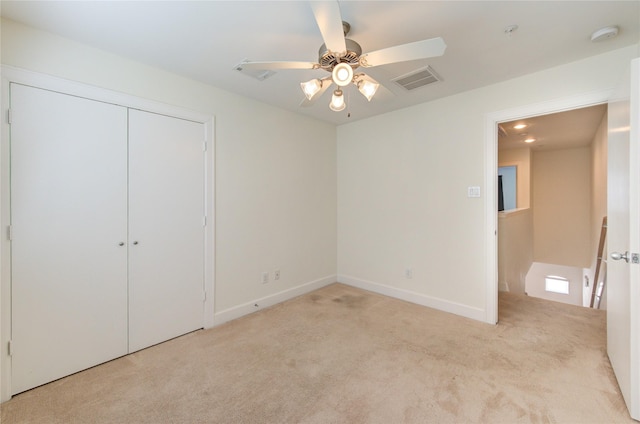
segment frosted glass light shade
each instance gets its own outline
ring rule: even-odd
[[[336,111],[336,112],[344,110],[346,106],[342,90],[338,89],[334,91],[334,92],[329,106],[331,110]]]
[[[357,86],[359,91],[366,97],[369,102],[371,99],[375,94],[379,86],[379,84],[374,82],[365,80],[362,80],[358,82]]]
[[[303,92],[309,101],[321,90],[322,86],[322,82],[318,79],[313,79],[307,82],[303,82],[300,84]]]

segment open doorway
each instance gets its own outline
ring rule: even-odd
[[[498,183],[497,192],[498,201],[502,200],[503,210],[498,212],[498,289],[580,306],[589,306],[602,219],[606,212],[606,156],[607,126],[606,103],[561,112],[516,119],[500,123],[498,133],[498,177],[502,184]],[[509,183],[514,183],[516,194],[508,190]],[[516,203],[505,200],[513,197]]]
[[[485,198],[485,251],[486,255],[485,280],[486,295],[485,308],[485,323],[498,323],[498,248],[497,235],[498,215],[497,206],[498,130],[498,124],[506,122],[570,110],[607,103],[612,95],[611,90],[599,90],[588,93],[560,98],[551,101],[518,106],[485,115],[485,170],[484,174]]]

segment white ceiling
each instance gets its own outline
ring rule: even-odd
[[[507,135],[499,135],[499,150],[527,147],[537,150],[551,150],[590,146],[607,109],[607,105],[603,104],[589,107],[513,121],[499,124]],[[536,139],[533,143],[528,144],[523,141],[528,138]],[[520,124],[527,125],[522,129],[515,129],[514,126]]]
[[[352,25],[349,37],[358,42],[366,52],[409,42],[441,36],[448,46],[443,57],[370,68],[366,71],[388,89],[379,91],[369,104],[352,86],[346,94],[349,107],[344,112],[331,112],[328,107],[330,91],[311,107],[299,108],[303,96],[298,83],[324,74],[323,70],[283,70],[261,82],[234,70],[234,65],[246,59],[253,61],[317,61],[318,50],[323,41],[307,1],[12,1],[2,0],[1,16],[39,28],[264,102],[335,124],[341,124],[443,97],[637,43],[640,39],[640,1],[339,1],[342,17]],[[444,80],[408,93],[395,85],[391,79],[426,66],[431,66]],[[611,25],[618,25],[621,33],[616,38],[596,43],[590,42],[590,35],[594,30]],[[503,32],[506,26],[517,24],[520,28],[509,37]]]

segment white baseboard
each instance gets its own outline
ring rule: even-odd
[[[298,286],[261,298],[215,313],[214,318],[214,326],[233,320],[271,306],[324,287],[337,281],[336,275],[331,275],[320,279],[302,284]]]
[[[443,311],[479,321],[486,322],[486,310],[473,307],[433,297],[403,289],[344,275],[338,275],[337,280],[338,282],[387,296]]]

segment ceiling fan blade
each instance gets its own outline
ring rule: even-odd
[[[301,107],[308,107],[314,104],[324,93],[332,84],[332,82],[331,78],[326,78],[322,80],[322,85],[320,90],[315,94],[311,100],[305,97],[301,103],[300,104]]]
[[[271,62],[242,62],[237,65],[235,69],[239,71],[248,70],[265,70],[288,69],[314,69],[318,67],[318,64],[311,62],[278,61],[273,61]]]
[[[343,25],[339,5],[337,1],[312,1],[310,4],[327,49],[335,53],[342,53],[346,51],[346,46],[345,42]]]
[[[440,36],[435,38],[399,45],[363,54],[360,59],[360,64],[365,67],[370,67],[383,65],[391,63],[401,62],[439,56],[443,55],[447,46]]]

